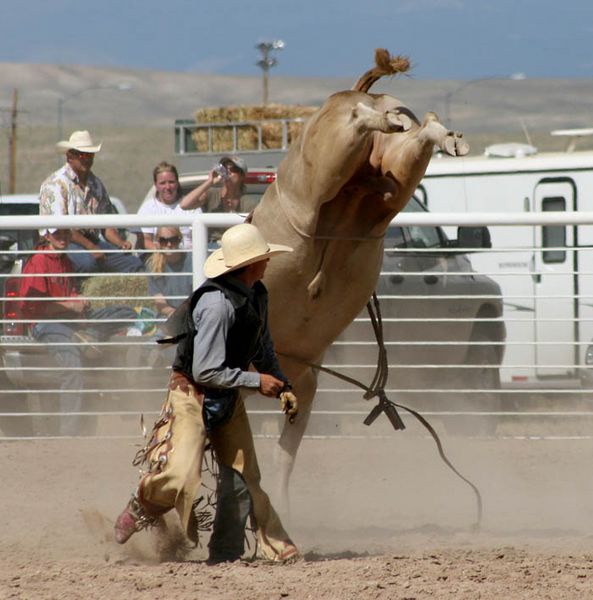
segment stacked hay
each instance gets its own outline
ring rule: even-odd
[[[89,278],[81,285],[81,293],[86,297],[91,298],[91,304],[92,308],[100,308],[107,305],[120,304],[125,304],[137,308],[137,304],[152,309],[156,308],[152,300],[136,300],[136,298],[148,296],[148,282],[146,277],[122,275],[113,275],[111,276],[98,276]],[[104,297],[122,297],[127,298],[124,300],[103,300]]]
[[[272,104],[263,106],[240,106],[212,107],[199,109],[195,114],[197,124],[226,123],[252,121],[261,122],[262,134],[262,149],[282,149],[282,124],[276,119],[289,119],[302,118],[303,122],[289,123],[288,128],[288,145],[299,135],[302,129],[304,122],[318,108],[311,106]],[[198,152],[213,152],[217,153],[232,152],[234,148],[233,127],[213,128],[210,148],[207,129],[197,129],[192,136]],[[237,151],[243,151],[258,150],[258,126],[246,124],[237,128]]]
[[[156,305],[152,299],[139,299],[149,295],[147,278],[143,277],[123,275],[114,275],[112,276],[98,276],[87,279],[81,286],[81,293],[86,297],[90,298],[91,307],[97,309],[108,305],[119,304],[130,306],[134,309],[137,315],[137,322],[128,324],[148,336],[156,333],[157,321],[153,320],[157,317]],[[111,297],[115,299],[102,299]],[[121,300],[115,298],[126,298]]]

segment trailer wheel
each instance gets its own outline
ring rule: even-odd
[[[482,391],[474,393],[459,393],[457,398],[452,398],[451,406],[446,407],[450,410],[455,410],[490,413],[501,411],[500,372],[496,346],[485,343],[493,341],[484,335],[479,335],[473,341],[476,345],[469,351],[466,364],[478,366],[470,369],[458,369],[462,376],[457,378],[456,386],[460,389],[473,389]],[[495,435],[499,418],[495,415],[461,415],[457,417],[452,417],[445,422],[446,429],[449,433],[457,435]]]

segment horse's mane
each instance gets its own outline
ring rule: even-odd
[[[387,50],[379,48],[375,50],[375,66],[359,78],[352,88],[355,91],[368,92],[374,83],[382,77],[407,72],[411,66],[409,58],[405,56],[391,56]]]

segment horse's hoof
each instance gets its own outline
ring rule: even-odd
[[[448,132],[446,137],[444,141],[442,150],[446,152],[449,156],[463,156],[469,153],[469,144],[465,141],[460,133]]]
[[[464,156],[469,153],[470,147],[468,143],[463,139],[462,134],[458,133],[456,139],[456,156]]]

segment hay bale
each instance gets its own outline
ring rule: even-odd
[[[148,296],[148,281],[146,277],[123,275],[113,275],[111,276],[98,276],[89,278],[81,285],[81,292],[84,296],[92,298],[113,297],[125,297],[136,298],[142,296]],[[92,308],[100,308],[108,305],[119,304],[125,304],[136,308],[140,306],[155,309],[155,303],[151,300],[132,300],[128,299],[121,301],[116,300],[90,299]]]
[[[213,124],[252,121],[262,122],[262,147],[266,149],[282,149],[282,124],[273,120],[289,118],[301,118],[305,120],[316,111],[318,107],[297,105],[270,104],[265,106],[245,106],[208,107],[197,110],[195,116],[197,124]],[[217,153],[232,152],[234,148],[233,127],[213,127],[211,143],[209,147],[208,133],[207,129],[199,129],[195,131],[192,137],[198,152],[206,152],[211,151]],[[237,151],[258,150],[258,128],[254,125],[244,125],[237,128]],[[289,145],[300,134],[304,123],[290,123],[287,132]]]

